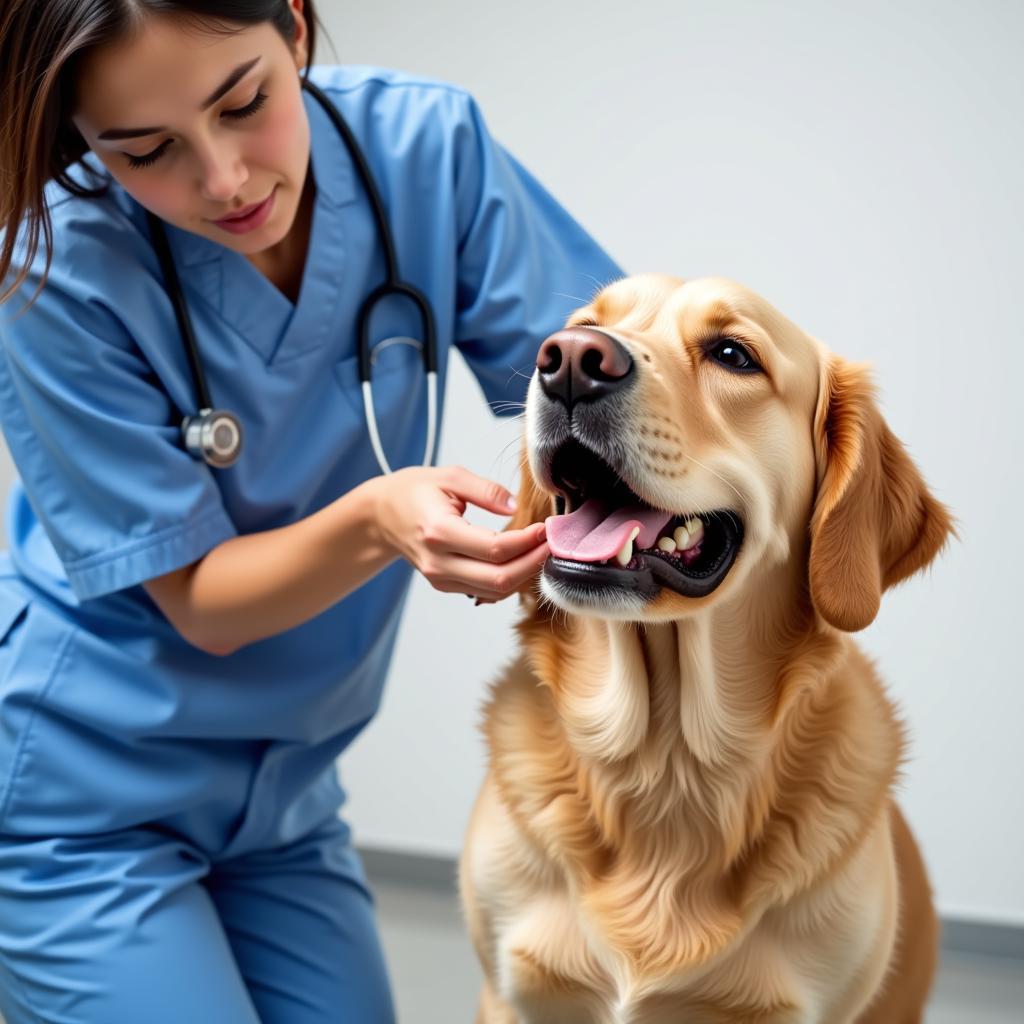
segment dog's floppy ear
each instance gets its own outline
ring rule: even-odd
[[[877,406],[867,368],[833,357],[823,360],[813,438],[818,467],[818,485],[810,530],[809,584],[812,602],[822,618],[844,632],[866,628],[877,615],[882,592],[930,563],[954,531],[950,512],[929,493],[921,474],[885,422]]]

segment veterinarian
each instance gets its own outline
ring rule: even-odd
[[[303,83],[313,56],[316,20],[310,0],[6,0],[0,19],[0,282],[0,415],[18,474],[7,508],[8,550],[0,563],[0,1009],[8,1022],[287,1024],[390,1022],[393,1008],[370,895],[345,822],[334,762],[376,712],[413,569],[439,590],[501,600],[530,578],[547,554],[542,527],[497,534],[462,519],[467,504],[507,515],[509,492],[463,468],[432,466],[428,422],[438,421],[452,346],[459,348],[498,413],[522,400],[540,342],[619,269],[527,172],[491,138],[474,101],[460,89],[379,68],[317,67]],[[372,346],[372,412],[361,387],[360,322]],[[404,285],[366,313],[363,306],[394,270]],[[444,679],[427,668],[421,681],[445,701]],[[379,192],[385,223],[377,221],[370,189]],[[432,324],[437,356],[423,359]],[[347,143],[332,107],[353,135]]]

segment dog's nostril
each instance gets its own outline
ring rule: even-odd
[[[560,348],[557,343],[549,340],[542,347],[537,360],[537,366],[541,373],[548,374],[557,372],[561,365],[563,356]]]
[[[602,363],[604,360],[604,354],[596,349],[589,349],[583,355],[581,361],[581,369],[584,374],[594,380],[605,380],[618,379],[602,371]]]

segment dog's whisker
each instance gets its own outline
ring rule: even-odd
[[[685,457],[693,461],[699,466],[720,480],[733,490],[741,501],[743,501],[743,496],[739,490],[724,477],[692,456],[687,453],[683,453]]]
[[[600,291],[606,286],[607,282],[603,282],[590,273],[585,271],[581,271],[581,273],[595,283],[596,289],[595,294]]]
[[[517,368],[511,367],[512,372],[506,380],[505,385],[507,387],[510,381],[517,376],[521,377],[528,381],[532,380],[532,371],[529,375]]]
[[[503,459],[506,453],[511,446],[519,443],[519,437],[513,437],[501,447],[496,458],[496,461]]]
[[[584,298],[566,293],[554,292],[552,296],[559,297],[563,297],[579,303],[586,306],[590,300]]]

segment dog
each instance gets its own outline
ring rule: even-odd
[[[908,1024],[920,1021],[935,968],[938,929],[923,860],[892,794],[907,748],[902,724],[871,663],[848,636],[873,622],[884,590],[930,564],[956,527],[880,414],[868,369],[838,357],[751,291],[729,280],[638,275],[607,286],[541,346],[527,395],[520,491],[511,529],[546,520],[550,556],[521,599],[520,654],[493,687],[482,719],[490,763],[470,820],[458,873],[465,922],[484,972],[478,1024]]]

